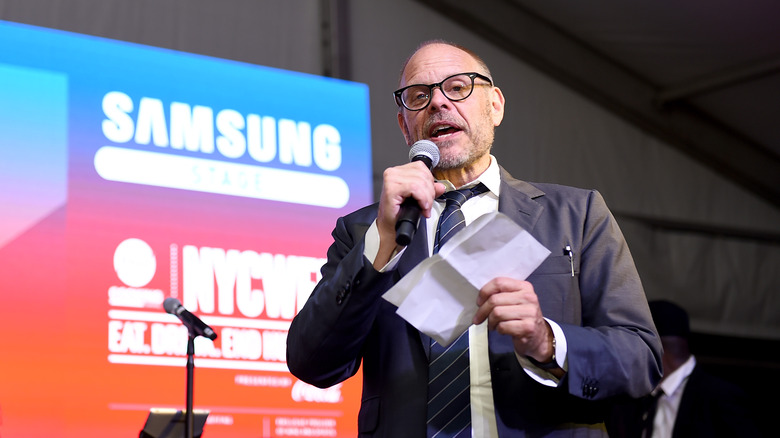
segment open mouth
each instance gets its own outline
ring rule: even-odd
[[[441,138],[455,133],[461,131],[461,129],[453,125],[446,124],[442,124],[434,127],[430,132],[430,138]]]

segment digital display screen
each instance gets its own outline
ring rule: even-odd
[[[0,327],[0,437],[99,437],[138,436],[151,408],[181,409],[185,406],[188,330],[177,317],[162,310],[164,298],[174,297],[216,331],[218,339],[195,338],[193,407],[209,411],[204,437],[356,436],[361,377],[327,389],[317,389],[291,376],[285,362],[287,327],[318,282],[335,219],[372,201],[368,86],[362,84],[19,24],[0,21],[0,218]]]

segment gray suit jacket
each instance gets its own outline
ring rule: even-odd
[[[502,168],[499,210],[516,221],[553,253],[528,279],[535,287],[544,315],[558,323],[564,331],[568,347],[568,372],[557,388],[546,387],[530,378],[515,358],[511,337],[489,331],[489,348],[492,383],[498,428],[500,437],[575,436],[606,436],[603,423],[611,396],[622,395],[638,397],[649,393],[661,377],[661,349],[638,274],[622,234],[599,192],[549,184],[533,184],[516,180]],[[424,219],[394,271],[378,273],[363,255],[365,232],[377,216],[376,203],[339,219],[333,232],[334,242],[328,250],[328,259],[322,270],[323,278],[292,323],[288,334],[287,359],[290,371],[301,380],[325,388],[353,376],[363,362],[363,390],[358,428],[361,437],[425,437],[428,338],[397,315],[395,307],[380,296],[428,254]],[[563,250],[566,245],[573,247],[575,276],[571,276],[571,262]]]

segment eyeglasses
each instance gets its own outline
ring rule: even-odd
[[[430,103],[434,87],[438,87],[446,98],[454,102],[466,100],[472,93],[475,85],[474,81],[476,77],[488,82],[488,84],[475,84],[478,85],[493,85],[492,80],[484,75],[473,72],[469,73],[461,73],[450,76],[438,83],[428,85],[424,84],[416,84],[407,86],[393,92],[396,104],[405,108],[411,111],[420,111],[427,107]]]

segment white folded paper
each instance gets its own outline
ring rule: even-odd
[[[397,313],[416,328],[446,347],[468,329],[477,310],[476,300],[480,289],[494,277],[508,277],[525,280],[551,253],[525,230],[504,214],[496,212],[481,216],[455,235],[441,248],[439,253],[425,259],[382,296],[397,307]]]

